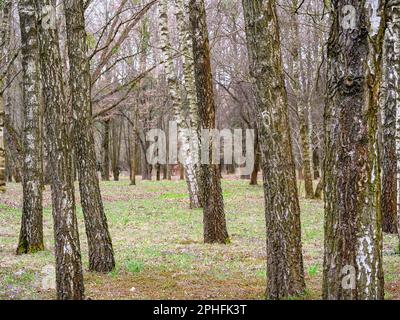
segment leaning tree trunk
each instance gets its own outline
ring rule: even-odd
[[[23,117],[23,185],[23,203],[21,227],[19,242],[17,249],[17,254],[33,253],[44,250],[43,233],[42,183],[43,179],[42,172],[41,138],[40,119],[41,110],[40,103],[41,99],[40,90],[40,83],[39,52],[37,36],[37,25],[33,0],[21,0],[19,3],[19,10],[21,37],[21,44],[23,88],[23,104],[24,108]]]
[[[190,142],[183,130],[186,127],[185,122],[182,103],[179,92],[178,93],[179,88],[173,64],[173,55],[169,37],[168,22],[168,0],[160,0],[159,5],[160,34],[161,42],[161,47],[164,57],[164,63],[170,98],[178,128],[178,135],[181,146],[183,158],[183,166],[184,166],[190,201],[190,208],[200,208],[199,188],[196,175],[194,159],[192,151],[193,151],[190,147]]]
[[[261,149],[265,202],[267,245],[267,297],[271,299],[279,299],[300,294],[305,291],[301,237],[300,214],[295,168],[291,142],[287,96],[285,86],[281,54],[279,31],[276,8],[276,2],[272,0],[242,0],[243,5],[249,61],[250,74],[252,78],[256,101],[256,110],[260,149]]]
[[[82,299],[84,295],[84,288],[79,238],[74,195],[74,187],[72,177],[72,168],[71,145],[69,139],[68,124],[67,119],[68,109],[65,97],[63,83],[63,72],[60,53],[58,32],[56,26],[52,24],[52,19],[46,24],[45,14],[55,14],[55,1],[45,0],[34,0],[37,16],[39,20],[38,28],[41,72],[43,93],[45,108],[45,123],[49,164],[51,172],[52,206],[54,225],[55,243],[57,299]]]
[[[85,222],[89,251],[89,270],[100,272],[110,272],[115,266],[114,255],[106,217],[101,196],[96,166],[95,144],[93,130],[91,95],[91,82],[89,61],[87,57],[87,40],[85,29],[84,6],[83,2],[78,0],[68,0],[64,4],[66,23],[68,53],[70,65],[70,90],[72,97],[72,105],[74,116],[73,128],[76,164],[79,177],[79,186],[81,198],[81,203]]]
[[[297,13],[294,12],[298,8],[298,0],[292,0],[293,6],[292,10],[294,13],[290,16],[292,20],[291,24],[292,40],[291,38],[293,61],[293,86],[297,108],[297,112],[299,121],[300,133],[300,144],[302,159],[302,165],[305,188],[305,197],[311,200],[314,196],[313,189],[313,183],[311,171],[310,138],[309,130],[307,118],[308,112],[306,109],[306,102],[304,82],[304,71],[302,59],[302,50],[300,42],[299,23]]]
[[[392,22],[396,11],[392,9],[387,11],[388,23],[388,27],[386,31],[384,43],[383,66],[383,72],[381,91],[381,106],[383,122],[382,125],[383,152],[382,161],[382,194],[381,198],[382,208],[382,228],[384,232],[391,233],[397,233],[397,172],[396,149],[396,89],[396,75],[395,70],[396,66],[400,61],[396,60],[395,49],[396,41],[399,41],[399,37],[396,38],[396,31]]]
[[[6,59],[7,55],[6,52],[10,37],[9,30],[9,26],[12,7],[12,1],[7,0],[0,2],[0,7],[2,10],[2,18],[0,24],[0,72],[3,73],[3,69],[5,68],[7,63]],[[5,115],[4,108],[3,91],[4,83],[3,85],[4,79],[3,75],[0,75],[0,140],[0,193],[5,192],[6,190],[5,160],[4,128]]]
[[[208,130],[215,129],[216,114],[212,79],[209,44],[204,0],[190,0],[189,4],[190,8],[190,17],[194,62],[196,88],[200,122],[203,129]],[[203,204],[204,240],[207,243],[225,243],[229,242],[229,237],[226,224],[222,191],[218,165],[214,164],[201,164],[201,172],[200,176],[201,184],[201,192]],[[210,160],[212,159],[213,141],[210,140],[208,152]],[[206,141],[201,141],[202,145]]]
[[[332,0],[333,18],[329,39],[327,65],[327,99],[325,109],[325,151],[324,168],[325,222],[325,244],[323,278],[323,299],[383,299],[384,295],[382,261],[382,240],[380,194],[380,168],[378,158],[377,125],[378,101],[381,73],[380,63],[384,24],[377,25],[377,15],[369,17],[366,7],[366,1],[354,0]],[[356,12],[354,29],[347,24],[342,14],[348,5],[352,5]]]

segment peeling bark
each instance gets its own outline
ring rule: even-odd
[[[188,1],[179,0],[175,0],[175,14],[178,26],[179,34],[179,41],[181,46],[183,70],[183,82],[186,93],[186,98],[188,102],[189,110],[189,120],[188,124],[191,130],[191,140],[193,144],[191,147],[191,153],[195,156],[192,158],[199,160],[194,164],[195,177],[198,185],[201,183],[200,178],[200,164],[199,149],[200,143],[199,139],[200,133],[200,126],[198,113],[195,81],[194,74],[194,68],[192,40],[189,23],[189,8]],[[199,207],[202,207],[202,201],[201,188],[199,185],[198,188]]]
[[[291,29],[292,35],[291,44],[292,46],[291,51],[293,59],[293,86],[297,108],[300,131],[300,144],[302,159],[302,166],[305,188],[305,197],[309,199],[314,198],[313,187],[313,182],[311,172],[311,167],[310,144],[311,144],[308,124],[309,120],[307,119],[308,113],[306,106],[306,101],[304,83],[304,72],[305,72],[302,60],[302,48],[300,43],[299,24],[297,13],[293,12],[298,8],[298,0],[292,0],[293,8],[292,7],[293,13],[291,16]]]
[[[387,7],[387,12],[388,22],[387,26],[388,36],[392,38],[391,42],[393,42],[393,55],[391,55],[391,61],[389,61],[393,67],[394,78],[391,78],[391,82],[394,82],[394,87],[396,91],[395,95],[396,99],[395,105],[396,119],[396,131],[395,135],[396,145],[396,156],[397,198],[397,230],[400,238],[400,0],[389,0]]]
[[[294,160],[291,143],[287,96],[284,79],[278,21],[276,9],[276,0],[243,0],[246,36],[249,58],[249,68],[255,95],[255,110],[262,161],[266,224],[267,246],[267,299],[281,299],[302,294],[305,289],[301,237],[300,214]]]
[[[189,5],[191,31],[194,62],[195,78],[199,118],[202,129],[215,129],[216,114],[212,78],[209,43],[204,0],[190,0]],[[215,164],[201,164],[200,175],[200,181],[203,206],[204,240],[207,243],[229,243],[229,237],[226,225],[223,198],[219,170],[219,166]],[[209,159],[212,159],[213,140],[209,142]]]
[[[72,166],[72,150],[69,136],[67,116],[68,112],[63,83],[63,71],[60,52],[58,32],[55,26],[47,25],[45,16],[48,8],[55,10],[55,0],[34,0],[36,12],[38,19],[38,33],[40,57],[41,76],[45,109],[44,113],[48,155],[49,168],[51,172],[52,208],[54,224],[56,267],[56,276],[57,298],[61,300],[83,299],[84,295],[83,277],[78,229],[75,204]]]
[[[392,1],[392,5],[388,5],[387,11],[388,23],[385,35],[383,59],[383,73],[381,91],[381,105],[383,122],[382,127],[383,151],[382,162],[382,228],[384,232],[397,234],[397,172],[396,149],[396,84],[396,67],[400,62],[395,53],[396,42],[400,41],[399,29],[396,30],[396,13],[396,5]],[[399,7],[399,2],[397,3],[397,11]],[[397,15],[397,24],[399,18]]]
[[[159,0],[159,7],[160,33],[161,43],[161,47],[164,57],[164,63],[171,102],[174,111],[175,121],[177,122],[178,130],[178,138],[181,143],[181,147],[184,160],[183,163],[190,201],[190,208],[200,208],[199,188],[195,170],[195,164],[193,160],[193,151],[190,147],[190,142],[184,133],[183,129],[187,128],[184,117],[182,102],[180,96],[178,83],[173,64],[173,55],[169,37],[168,22],[168,0]]]
[[[23,203],[21,227],[17,254],[33,253],[44,250],[43,233],[42,183],[43,179],[42,168],[40,116],[41,111],[40,102],[40,85],[39,52],[37,36],[37,25],[33,0],[21,0],[19,3],[19,10],[21,37],[21,46],[23,77],[23,102],[24,106],[23,133]]]
[[[323,176],[325,201],[325,243],[323,281],[323,299],[348,300],[383,299],[384,295],[382,260],[382,239],[380,193],[380,169],[378,155],[377,128],[378,102],[381,76],[381,50],[384,32],[384,23],[377,27],[378,15],[370,16],[366,7],[371,1],[349,0],[334,0],[332,4],[332,22],[328,46],[327,73],[327,99],[325,107],[324,123],[325,131],[324,172]],[[353,5],[357,13],[355,29],[345,28],[343,11],[345,5]],[[343,285],[345,275],[351,277],[355,285]]]
[[[91,82],[89,62],[87,56],[88,52],[85,27],[84,6],[83,2],[78,0],[64,1],[64,6],[66,22],[68,54],[70,65],[70,90],[72,97],[74,143],[76,164],[79,178],[79,186],[84,217],[89,250],[89,270],[99,272],[111,272],[115,266],[114,255],[106,217],[101,196],[98,177],[96,170],[96,163],[95,144],[93,132],[91,96]]]

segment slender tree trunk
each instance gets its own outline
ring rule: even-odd
[[[190,30],[189,11],[189,1],[175,0],[175,14],[178,26],[178,34],[182,52],[183,76],[183,83],[186,93],[186,98],[188,102],[189,112],[189,124],[191,131],[191,139],[190,150],[193,161],[195,179],[197,184],[199,207],[202,207],[202,200],[201,187],[198,185],[201,183],[200,174],[200,159],[199,155],[200,151],[199,147],[200,143],[199,137],[200,135],[200,125],[196,93],[196,88],[194,72],[193,49],[193,44]]]
[[[183,166],[186,174],[186,178],[190,202],[190,208],[200,208],[199,188],[196,175],[194,159],[192,153],[194,152],[190,146],[190,140],[185,135],[183,131],[186,126],[183,111],[183,107],[179,92],[179,88],[173,64],[173,54],[169,38],[168,21],[168,0],[160,0],[159,5],[159,13],[162,48],[165,62],[165,69],[171,102],[178,128],[178,135],[182,150],[183,158]]]
[[[163,178],[161,179],[166,180],[167,180],[168,174],[168,165],[166,164],[167,165],[163,165],[162,168]]]
[[[34,3],[32,0],[21,0],[19,3],[19,10],[21,37],[21,45],[23,80],[23,103],[24,107],[23,134],[23,203],[21,227],[17,254],[33,253],[44,250],[43,233],[42,183],[42,169],[40,115],[40,85],[39,52],[37,36],[37,26]]]
[[[143,139],[140,138],[141,154],[141,164],[142,176],[142,180],[152,180],[152,165],[148,163],[146,155],[146,143],[144,140],[144,133],[143,135]]]
[[[136,169],[137,165],[136,163],[136,159],[137,147],[136,149],[137,141],[137,132],[136,134],[137,126],[137,109],[135,106],[134,115],[134,116],[132,128],[132,136],[130,146],[130,184],[132,185],[136,185]]]
[[[121,122],[117,119],[112,120],[111,129],[111,160],[113,177],[114,181],[119,181],[120,169],[119,163],[120,161],[121,139],[122,135],[122,130],[123,126]]]
[[[5,68],[6,61],[5,57],[7,56],[6,52],[9,41],[9,26],[12,6],[12,2],[9,0],[4,0],[0,5],[1,10],[2,8],[2,18],[0,24],[0,53],[2,56],[0,62],[0,70],[2,73],[4,66]],[[3,95],[4,94],[0,93],[0,193],[5,192],[6,190],[5,163],[5,154],[4,131],[4,104]],[[1,75],[0,82],[0,90],[2,93],[4,84],[3,83],[4,79]]]
[[[394,0],[389,3],[387,13],[389,18],[387,27],[390,33],[394,38],[394,63],[393,63],[396,76],[396,83],[395,87],[397,88],[396,95],[396,145],[397,181],[397,228],[400,241],[400,75],[400,45],[399,47],[400,39],[400,1]]]
[[[325,245],[323,279],[323,298],[344,300],[363,299],[383,299],[384,295],[382,261],[382,241],[380,193],[380,168],[378,158],[377,127],[378,102],[381,74],[381,50],[383,38],[383,26],[376,26],[377,16],[369,17],[365,1],[355,0],[334,0],[332,4],[332,22],[329,40],[327,66],[327,99],[325,109],[325,134],[324,185],[325,207]],[[355,29],[349,28],[342,14],[348,5],[355,7]]]
[[[72,95],[72,106],[74,114],[74,140],[76,164],[79,177],[79,186],[84,217],[89,250],[89,271],[109,272],[114,269],[115,264],[111,238],[108,229],[107,219],[104,210],[96,168],[96,162],[95,145],[93,131],[91,96],[91,82],[89,62],[87,56],[87,44],[85,28],[84,3],[78,0],[68,0],[64,4],[66,22],[68,54],[70,65],[70,91]]]
[[[317,147],[315,147],[313,151],[312,157],[313,161],[313,175],[315,180],[319,179],[320,177],[320,170],[319,172],[320,167],[320,163],[319,148]]]
[[[303,293],[305,289],[301,237],[300,213],[294,161],[291,143],[287,96],[285,86],[281,54],[279,31],[276,9],[276,2],[272,0],[242,0],[243,5],[250,71],[252,78],[256,101],[256,111],[259,140],[262,157],[263,180],[264,184],[267,244],[267,297],[271,299],[280,299]]]
[[[132,139],[131,155],[130,164],[130,184],[132,185],[136,185],[136,143],[135,139],[136,137],[135,135]]]
[[[318,183],[315,190],[314,197],[316,199],[322,199],[323,185],[323,181],[321,178],[318,182]]]
[[[52,205],[54,224],[55,244],[57,299],[82,299],[84,295],[84,289],[82,268],[79,238],[74,195],[74,186],[72,182],[72,170],[71,145],[69,139],[67,116],[68,112],[63,85],[63,72],[60,53],[58,32],[55,25],[44,23],[46,14],[55,14],[55,1],[45,0],[34,0],[36,12],[38,19],[38,31],[42,84],[45,107],[45,123],[49,164],[51,172]]]
[[[209,43],[204,0],[190,0],[189,4],[190,8],[190,19],[193,48],[195,78],[199,116],[202,128],[206,130],[215,129],[216,114],[212,78]],[[203,201],[204,243],[229,243],[229,237],[226,225],[224,206],[221,184],[219,173],[219,169],[217,164],[202,164],[200,177]],[[208,152],[210,161],[212,159],[213,141],[210,141]],[[201,143],[206,143],[202,140]]]
[[[254,167],[250,177],[250,185],[257,185],[258,183],[258,172],[260,168],[260,155],[261,157],[259,150],[258,133],[256,129],[255,136],[254,152],[255,154]]]
[[[306,109],[306,101],[304,83],[304,71],[302,59],[302,49],[300,41],[298,14],[294,12],[298,7],[298,0],[292,0],[293,5],[291,18],[292,20],[291,24],[292,40],[291,39],[293,62],[293,85],[297,107],[300,130],[300,143],[302,158],[302,165],[305,188],[305,197],[309,199],[314,197],[313,188],[313,182],[311,172],[311,167],[310,144],[309,137],[310,137],[307,118],[308,113]]]
[[[4,134],[4,121],[3,117],[4,113],[4,105],[3,98],[4,97],[0,96],[0,193],[4,193],[6,191],[6,187],[5,166],[5,153]]]
[[[110,142],[109,144],[110,132],[110,120],[108,119],[103,122],[104,123],[103,144],[102,142],[103,154],[102,174],[102,178],[105,182],[110,180],[110,152],[109,148]]]
[[[382,228],[384,232],[397,234],[397,172],[396,149],[396,82],[396,75],[395,73],[396,63],[400,63],[399,59],[396,62],[395,51],[396,41],[400,41],[399,36],[396,40],[395,32],[389,21],[384,40],[382,83],[381,90],[381,106],[383,122],[382,125],[383,154],[381,162],[382,166],[382,194],[381,198],[382,208]],[[388,10],[388,19],[390,20],[394,11]]]
[[[161,168],[160,164],[157,164],[156,167],[156,181],[160,181],[161,179]]]

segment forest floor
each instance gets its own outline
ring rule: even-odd
[[[185,181],[138,181],[137,186],[130,186],[128,180],[101,182],[102,193],[115,252],[117,268],[109,274],[94,274],[88,272],[87,244],[81,208],[77,206],[78,212],[82,256],[85,273],[85,284],[86,296],[91,299],[263,299],[266,285],[265,223],[263,205],[263,191],[261,186],[249,186],[248,181],[227,177],[222,180],[228,229],[231,239],[231,245],[207,245],[202,243],[202,210],[188,210]],[[7,193],[0,196],[0,299],[53,299],[55,295],[54,289],[43,290],[42,281],[49,266],[54,265],[54,246],[49,187],[46,187],[44,198],[44,230],[46,251],[32,255],[16,256],[15,251],[19,234],[21,210],[21,185],[9,184]],[[307,291],[301,299],[320,299],[321,290],[323,251],[323,201],[307,200],[301,197],[302,235]],[[386,299],[400,299],[400,256],[396,254],[397,236],[385,235],[384,244],[384,262]],[[80,200],[77,193],[77,205]]]

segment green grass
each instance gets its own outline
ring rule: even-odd
[[[142,262],[133,260],[128,260],[125,265],[128,272],[133,273],[137,273],[142,272],[144,267]]]
[[[202,210],[190,210],[185,181],[138,181],[138,185],[130,186],[128,180],[101,182],[101,189],[115,252],[116,268],[107,275],[88,273],[88,251],[82,212],[78,202],[77,211],[83,264],[85,271],[85,283],[86,295],[93,299],[264,299],[266,279],[265,226],[263,190],[261,186],[249,186],[247,180],[235,180],[226,178],[222,181],[228,230],[231,242],[226,245],[211,245],[203,243],[203,222]],[[42,269],[48,265],[54,265],[54,247],[50,192],[47,186],[44,196],[44,233],[46,250],[33,255],[15,256],[18,239],[21,211],[21,185],[9,184],[7,193],[0,198],[0,299],[52,299],[55,295],[54,291],[41,291]],[[323,205],[322,201],[306,200],[301,196],[302,237],[307,290],[304,296],[291,299],[319,299],[321,295],[323,252]],[[384,263],[387,299],[399,299],[400,289],[399,255],[395,254],[398,247],[397,236],[385,235],[384,248]]]

